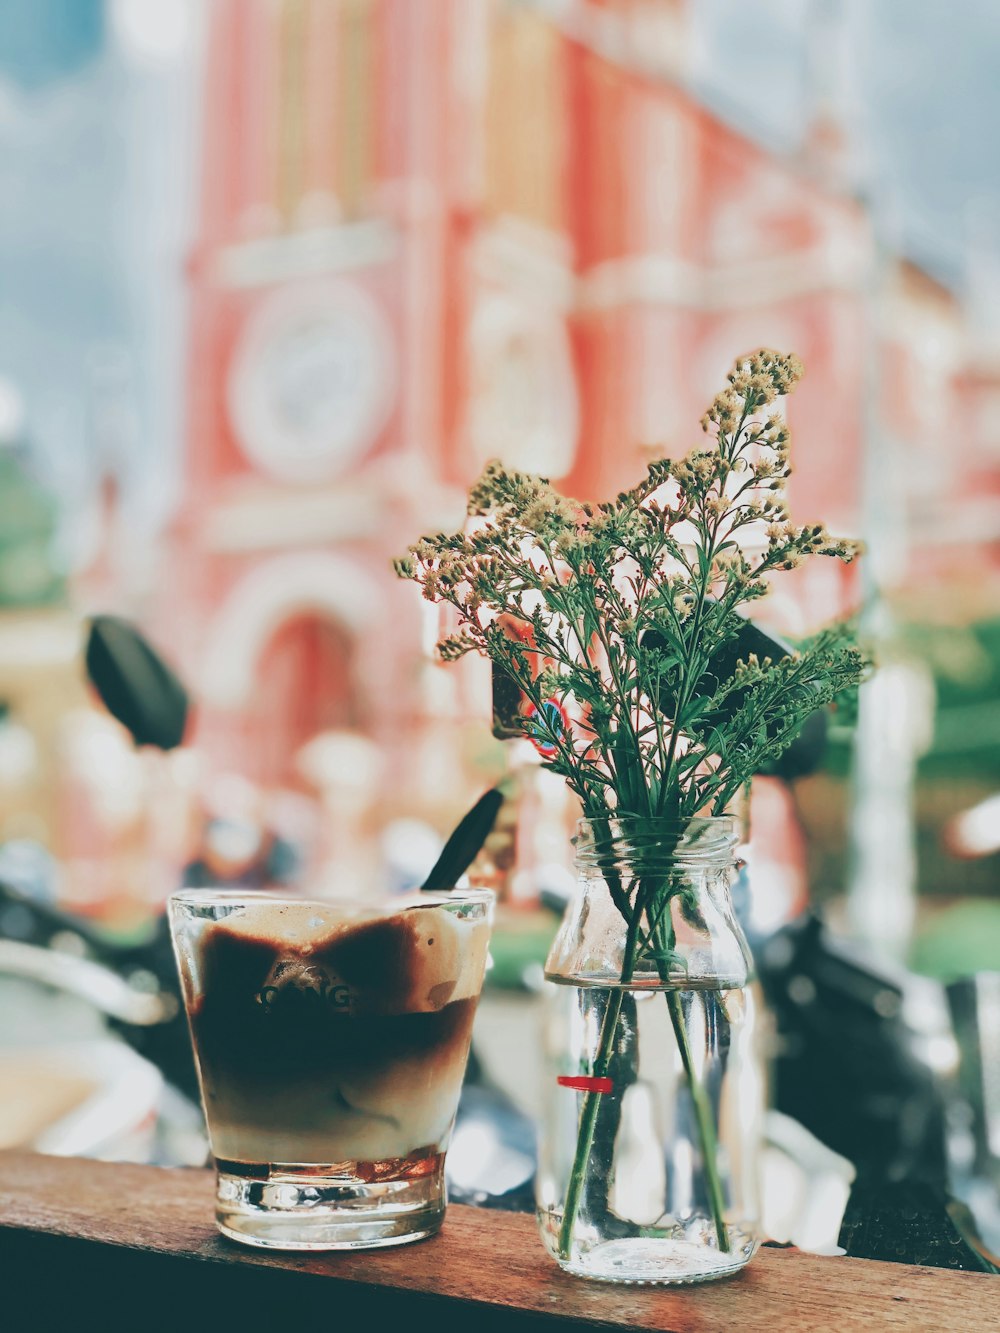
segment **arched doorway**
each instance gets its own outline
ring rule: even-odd
[[[322,731],[357,728],[361,720],[355,684],[355,639],[340,623],[324,613],[302,612],[280,622],[261,651],[245,716],[247,774],[266,787],[296,785],[294,760],[301,747]]]
[[[364,645],[377,637],[381,614],[380,587],[363,565],[332,552],[287,553],[258,562],[233,585],[210,621],[198,681],[200,709],[199,739],[215,766],[239,771],[265,787],[288,784],[295,776],[292,762],[297,749],[319,731],[364,728],[374,687],[370,659],[365,669],[361,660]]]

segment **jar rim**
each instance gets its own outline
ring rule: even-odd
[[[309,906],[321,911],[335,914],[339,911],[360,910],[374,915],[387,916],[425,910],[444,906],[493,905],[497,897],[492,889],[471,887],[425,892],[421,890],[385,897],[366,897],[362,891],[325,897],[303,892],[224,887],[187,888],[176,890],[168,896],[168,904],[183,909],[211,907],[226,907],[235,908],[268,904],[278,907]]]

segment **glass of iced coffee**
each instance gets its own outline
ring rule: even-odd
[[[302,1250],[385,1246],[417,1240],[438,1230],[445,1211],[444,1161],[469,1052],[473,1019],[486,965],[494,895],[484,890],[421,893],[377,907],[359,902],[317,901],[247,891],[190,890],[171,896],[169,911],[217,1175],[217,1222],[223,1234],[253,1245]]]

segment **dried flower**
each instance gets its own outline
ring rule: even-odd
[[[704,809],[720,811],[760,762],[788,745],[807,714],[859,678],[865,662],[845,632],[835,631],[796,658],[793,671],[783,663],[747,661],[708,698],[700,693],[703,667],[741,628],[737,607],[767,593],[767,576],[816,555],[853,560],[856,544],[832,536],[820,525],[793,527],[784,502],[789,432],[782,412],[765,409],[792,390],[804,371],[798,358],[763,349],[737,361],[702,421],[711,442],[678,460],[655,460],[637,485],[601,505],[579,504],[561,495],[544,479],[490,462],[469,493],[468,512],[481,521],[474,532],[425,536],[394,564],[399,576],[417,581],[426,599],[447,602],[458,612],[459,630],[439,644],[440,656],[449,661],[477,648],[514,677],[533,709],[542,709],[548,688],[590,722],[579,736],[569,729],[555,738],[545,764],[563,774],[591,815],[626,809],[633,814],[683,817]],[[739,547],[741,529],[764,519],[768,548],[752,559]],[[527,639],[511,638],[496,627],[503,617],[526,626]],[[727,712],[723,704],[739,686],[741,706]]]

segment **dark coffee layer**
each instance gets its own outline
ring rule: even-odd
[[[250,936],[214,924],[206,933],[201,950],[202,995],[193,1003],[192,1018],[200,1059],[210,1068],[253,1083],[277,1079],[315,1078],[319,1066],[327,1070],[347,1064],[359,1072],[414,1056],[446,1055],[463,1046],[470,1032],[475,999],[456,1000],[430,1012],[392,1012],[400,998],[413,991],[414,951],[409,930],[390,919],[361,924],[299,952],[281,940]]]

